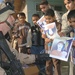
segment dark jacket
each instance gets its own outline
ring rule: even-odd
[[[35,25],[36,26],[32,26],[31,28],[32,38],[32,45],[39,46],[44,45],[44,39],[40,36],[42,35],[39,27]]]

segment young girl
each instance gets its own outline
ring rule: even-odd
[[[64,4],[67,10],[67,12],[63,14],[62,19],[62,32],[67,33],[68,29],[67,29],[69,25],[69,23],[67,19],[67,14],[68,16],[69,11],[75,9],[75,1],[73,0],[64,0]]]

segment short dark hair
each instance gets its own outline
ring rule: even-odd
[[[68,20],[72,18],[75,18],[75,10],[72,10],[68,13],[67,18]]]
[[[70,1],[75,1],[73,0],[67,0]],[[64,1],[65,1],[66,0],[64,0]]]
[[[32,17],[36,17],[40,18],[39,14],[33,14]]]
[[[43,1],[40,1],[42,2],[38,5],[48,5],[49,4],[47,0]]]
[[[45,12],[44,16],[49,16],[54,17],[55,15],[54,10],[53,9],[49,9]]]
[[[26,16],[24,12],[21,12],[17,14],[20,16],[24,16],[26,19]]]

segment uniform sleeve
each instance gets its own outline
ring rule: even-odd
[[[0,75],[7,75],[4,69],[0,67]]]
[[[7,42],[11,51],[12,51],[15,56],[16,54],[16,58],[19,59],[22,64],[29,64],[34,63],[36,59],[35,56],[36,55],[31,54],[31,55],[20,53],[17,52],[17,50],[13,49],[9,43],[10,42]]]
[[[34,63],[36,59],[35,56],[36,55],[30,54],[31,55],[20,53],[19,52],[17,59],[19,59],[22,64],[30,64]]]

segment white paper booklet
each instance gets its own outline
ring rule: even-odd
[[[44,30],[45,33],[46,31],[46,33],[48,37],[48,38],[53,39],[57,37],[60,37],[57,32],[56,23],[55,22],[48,24],[46,24],[45,20],[44,15],[37,21],[37,25],[38,24],[40,28]]]
[[[44,25],[46,25],[45,19],[43,14],[43,16],[37,21],[37,25],[38,24],[40,28],[44,29]]]
[[[73,38],[66,37],[63,37],[59,38],[55,38],[52,44],[51,50],[50,53],[50,57],[58,59],[65,61],[68,61],[68,59],[70,52],[72,46]]]
[[[44,30],[48,38],[53,39],[59,37],[60,37],[57,32],[56,23],[54,22],[49,24],[48,24],[44,26]]]

